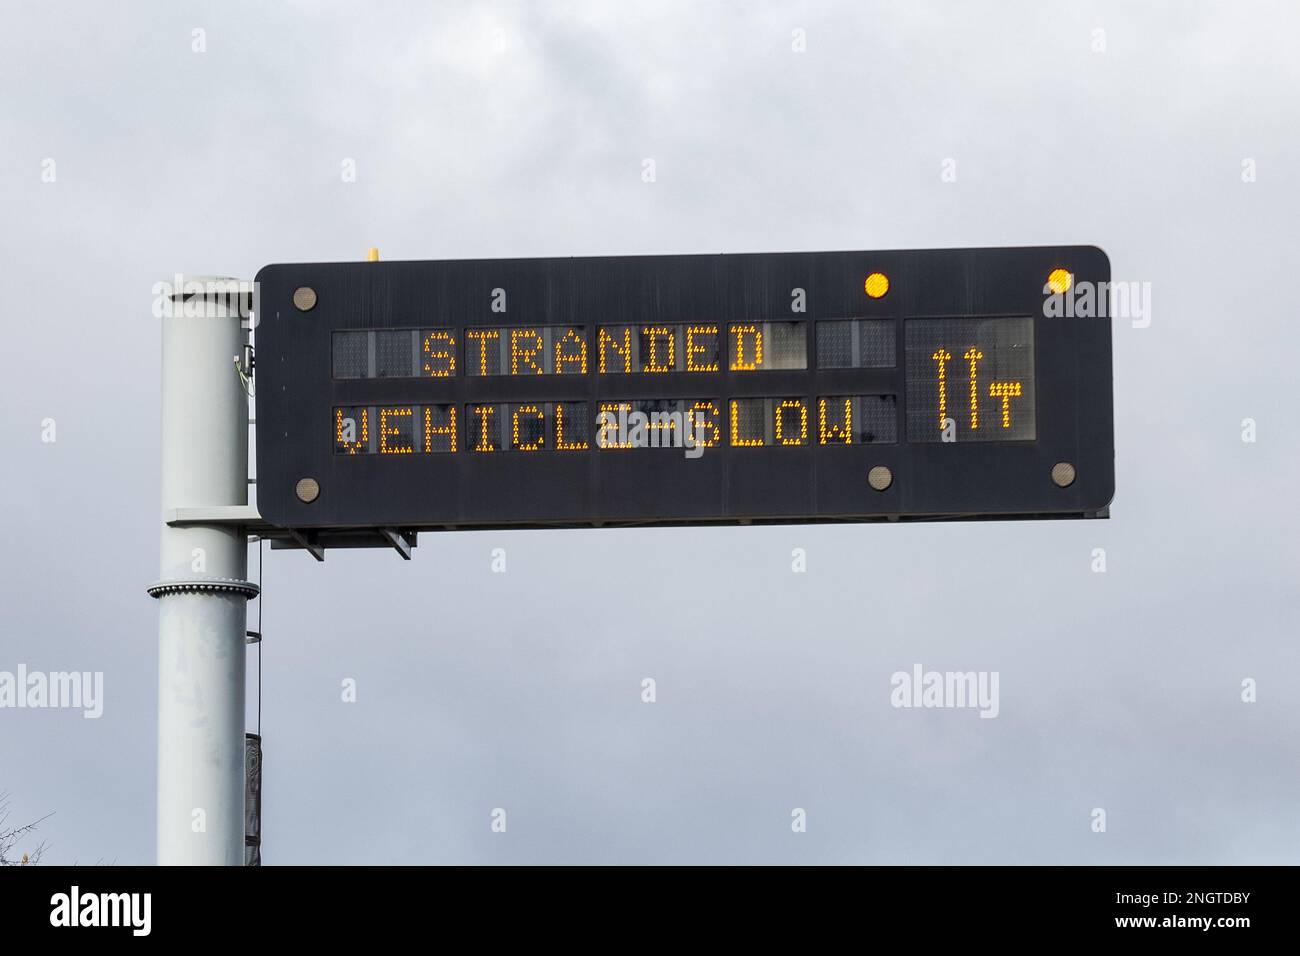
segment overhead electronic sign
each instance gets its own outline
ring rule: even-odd
[[[269,265],[257,275],[257,500],[264,520],[291,529],[400,529],[1105,516],[1114,490],[1110,321],[1051,308],[1051,299],[1109,286],[1109,261],[1095,246],[1034,248],[297,264]]]

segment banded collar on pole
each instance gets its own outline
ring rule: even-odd
[[[168,594],[187,593],[240,593],[250,600],[258,596],[260,590],[257,584],[247,580],[217,577],[198,577],[189,579],[179,579],[158,581],[150,585],[146,590],[151,597],[158,598]]]

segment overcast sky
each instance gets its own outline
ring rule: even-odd
[[[49,863],[154,861],[157,607],[143,589],[158,576],[159,324],[150,314],[152,284],[179,271],[252,277],[267,262],[361,259],[372,245],[387,259],[1092,244],[1108,251],[1116,278],[1152,283],[1151,326],[1114,323],[1117,492],[1109,521],[424,534],[409,564],[386,552],[266,553],[264,861],[270,863],[812,862],[819,863],[1296,863],[1299,851],[1300,719],[1296,390],[1300,316],[1295,305],[1300,14],[1293,3],[896,2],[890,3],[419,4],[87,3],[8,4],[0,37],[0,263],[4,332],[0,669],[103,671],[103,718],[68,710],[0,710],[0,789],[12,792],[14,823],[44,815]],[[890,707],[890,674],[915,666],[1000,673],[1000,715]],[[490,572],[492,549],[506,549],[507,573]],[[791,549],[806,550],[807,573],[791,573]],[[490,832],[495,807],[508,811],[507,833]],[[807,833],[791,832],[792,809],[807,811]],[[343,679],[357,680],[357,702],[340,701]],[[640,701],[645,677],[656,680],[657,702]]]

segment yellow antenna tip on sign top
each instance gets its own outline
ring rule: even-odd
[[[379,262],[379,250],[374,247],[368,248],[367,261],[374,262]]]

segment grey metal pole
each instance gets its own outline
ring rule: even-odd
[[[240,321],[250,301],[235,280],[191,279],[172,292],[162,320],[161,578],[147,590],[159,603],[157,825],[157,862],[161,865],[243,865],[245,853],[245,661],[246,601],[258,592],[247,579],[247,541],[245,528],[225,524],[173,526],[165,523],[168,512],[186,507],[247,505],[248,402],[233,361],[243,355],[247,334]]]

